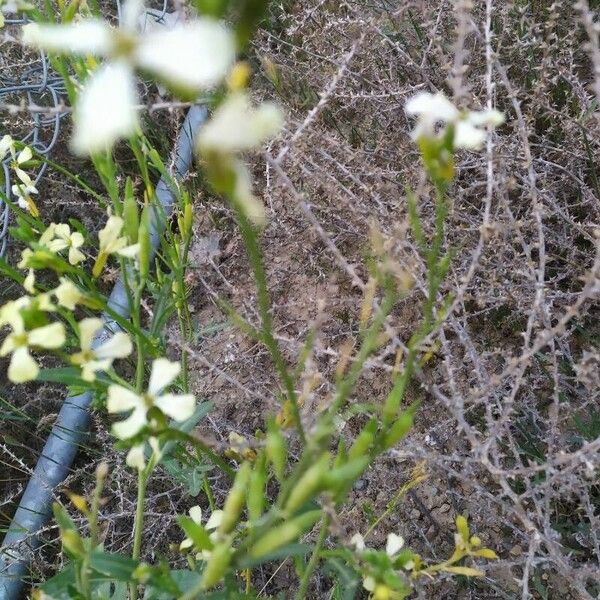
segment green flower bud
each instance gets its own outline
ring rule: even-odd
[[[377,430],[378,424],[376,419],[371,419],[357,437],[348,453],[348,461],[364,456],[369,450],[372,445],[375,438],[375,434]]]
[[[249,520],[254,521],[258,520],[262,515],[264,507],[266,479],[267,481],[266,456],[263,450],[257,458],[254,469],[251,474],[248,491],[247,505]]]
[[[149,274],[151,248],[150,231],[150,210],[149,206],[145,206],[142,212],[141,220],[139,225],[138,234],[138,239],[140,246],[139,260],[140,270],[140,276],[143,281],[147,279]]]
[[[125,196],[123,206],[124,232],[126,235],[130,244],[133,244],[137,242],[138,235],[139,221],[138,207],[134,195],[132,180],[128,177],[126,181],[125,190]]]

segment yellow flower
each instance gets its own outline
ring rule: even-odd
[[[195,408],[195,397],[190,394],[179,395],[169,393],[163,394],[162,391],[166,388],[176,379],[181,369],[180,364],[176,362],[172,362],[164,357],[154,360],[147,392],[143,395],[139,395],[130,390],[118,385],[111,385],[108,389],[107,409],[109,413],[122,413],[131,411],[130,415],[124,420],[114,424],[112,430],[114,436],[120,439],[126,439],[135,436],[142,428],[148,424],[147,411],[153,407],[157,407],[166,415],[177,421],[183,421],[192,416]]]
[[[61,277],[59,286],[52,291],[57,300],[59,305],[64,307],[72,311],[75,310],[76,305],[80,303],[85,296],[80,291],[78,287],[65,277]]]
[[[31,305],[31,299],[25,297],[9,303],[0,309],[0,325],[9,324],[13,330],[5,339],[0,349],[0,356],[12,355],[8,370],[8,379],[14,383],[21,383],[35,379],[39,372],[39,366],[29,351],[29,347],[39,347],[49,349],[60,348],[65,342],[65,332],[63,324],[58,322],[26,331],[23,319],[21,315],[21,309]]]
[[[95,373],[99,371],[105,371],[110,368],[114,359],[127,357],[133,349],[129,336],[123,332],[119,332],[93,348],[93,344],[96,334],[103,326],[102,320],[97,318],[86,318],[79,322],[80,341],[81,351],[75,354],[71,358],[72,363],[81,367],[83,380],[91,382],[95,380]]]
[[[120,235],[124,225],[123,219],[117,216],[110,215],[105,226],[98,234],[99,240],[99,253],[93,269],[93,276],[98,278],[104,266],[109,255],[114,254],[129,258],[134,258],[139,254],[140,246],[139,244],[128,245],[127,237]]]

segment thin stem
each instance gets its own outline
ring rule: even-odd
[[[317,566],[320,559],[320,553],[327,535],[330,522],[330,517],[325,514],[322,519],[319,537],[314,547],[313,552],[300,581],[300,585],[295,597],[295,600],[305,600],[311,578]]]
[[[133,560],[138,560],[140,556],[141,552],[142,533],[144,517],[144,507],[146,488],[149,473],[144,470],[140,470],[138,476],[138,482],[137,499],[136,512],[134,526],[134,538],[132,556]],[[131,600],[137,600],[138,596],[138,588],[137,583],[130,583],[130,594]]]

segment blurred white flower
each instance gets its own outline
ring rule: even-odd
[[[177,377],[181,369],[180,364],[164,358],[154,360],[147,392],[141,395],[118,385],[111,385],[108,389],[107,409],[109,413],[122,413],[131,411],[130,415],[124,420],[113,424],[112,433],[119,439],[125,439],[135,436],[144,426],[148,424],[147,411],[153,407],[157,407],[166,415],[177,421],[183,421],[187,419],[193,414],[195,407],[195,397],[190,394],[182,394],[162,393]]]
[[[128,453],[126,459],[126,464],[131,467],[140,470],[140,471],[144,469],[146,464],[145,459],[145,443],[144,443],[133,446]],[[149,437],[148,442],[153,452],[153,457],[156,462],[160,461],[161,453],[160,446],[157,438],[153,437]]]
[[[215,531],[220,525],[222,520],[223,512],[222,510],[216,510],[212,512],[204,528],[209,531]],[[202,525],[202,518],[203,514],[200,506],[194,506],[188,511],[191,519],[198,525]],[[193,541],[189,538],[185,538],[180,544],[180,550],[184,550],[193,547]],[[203,558],[207,558],[211,555],[209,552],[208,555],[202,555]],[[215,534],[211,534],[211,538],[214,542]]]
[[[59,286],[53,290],[53,293],[56,298],[59,305],[72,311],[75,310],[76,305],[80,303],[84,296],[76,285],[70,280],[65,277],[61,277]]]
[[[390,557],[394,557],[400,550],[404,545],[404,539],[400,536],[394,533],[390,533],[387,537],[386,548],[386,552]]]
[[[196,18],[186,23],[176,24],[170,29],[154,29],[140,33],[136,30],[139,19],[144,10],[143,1],[129,0],[123,6],[123,17],[118,29],[111,28],[104,20],[90,19],[67,25],[29,24],[22,29],[24,43],[53,52],[80,55],[96,55],[106,58],[107,62],[91,75],[79,97],[74,113],[75,130],[72,145],[74,151],[79,154],[88,154],[107,149],[118,139],[131,135],[137,127],[138,121],[136,106],[139,102],[135,86],[134,69],[139,69],[180,90],[196,94],[202,90],[212,88],[223,79],[235,59],[235,39],[231,31],[218,21],[206,18]]]
[[[96,372],[109,370],[114,359],[127,357],[133,350],[132,342],[127,334],[123,332],[118,332],[94,349],[92,344],[97,333],[103,326],[102,320],[97,318],[86,318],[79,322],[80,345],[81,351],[71,356],[71,362],[82,369],[82,379],[89,382],[95,381]]]
[[[359,533],[355,533],[350,540],[350,543],[356,550],[361,551],[365,550],[366,547],[363,536]]]
[[[98,233],[99,243],[99,252],[93,270],[93,276],[98,278],[104,266],[109,255],[116,254],[128,258],[135,258],[139,253],[140,247],[139,243],[128,245],[128,240],[126,236],[121,236],[121,232],[124,226],[124,220],[120,217],[114,215],[110,215],[104,228]]]
[[[20,167],[24,164],[31,160],[33,156],[32,149],[27,145],[14,159],[11,165],[17,176],[23,184],[27,187],[33,187],[33,183],[31,177]]]
[[[413,139],[418,139],[422,137],[435,137],[436,133],[435,128],[438,123],[454,125],[454,133],[453,146],[458,149],[478,150],[486,139],[486,133],[485,126],[496,127],[504,123],[504,116],[498,110],[470,111],[460,111],[440,92],[433,94],[426,92],[419,92],[408,101],[405,106],[406,113],[417,118],[417,122],[412,134]]]
[[[230,95],[216,110],[211,119],[202,130],[198,138],[198,145],[201,152],[214,152],[230,154],[246,151],[257,147],[278,133],[283,126],[284,120],[281,109],[273,103],[264,103],[255,108],[251,105],[248,95],[242,91]]]

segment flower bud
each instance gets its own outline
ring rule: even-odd
[[[140,246],[139,260],[140,276],[143,282],[148,278],[149,272],[151,248],[150,231],[150,210],[148,204],[143,209],[137,236]]]
[[[272,464],[275,475],[280,482],[284,479],[287,455],[287,451],[285,439],[281,432],[280,428],[274,424],[270,424],[266,439],[266,454],[269,460]]]
[[[264,451],[259,454],[255,463],[255,467],[251,474],[249,483],[248,492],[247,504],[249,520],[254,521],[258,520],[262,515],[264,507],[265,489],[267,475],[266,468],[266,457]]]
[[[125,195],[123,207],[124,231],[130,244],[134,244],[137,240],[139,224],[138,206],[134,196],[133,185],[131,180],[128,176],[125,187]]]

